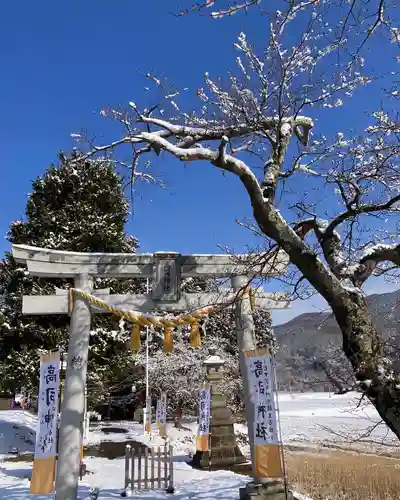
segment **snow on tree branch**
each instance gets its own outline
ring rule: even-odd
[[[196,93],[203,104],[198,112],[181,112],[181,117],[164,119],[159,104],[140,110],[136,103],[130,102],[130,110],[110,109],[101,111],[103,116],[108,116],[122,124],[128,133],[122,138],[106,145],[90,144],[91,150],[86,156],[112,151],[124,144],[130,144],[133,149],[132,171],[136,172],[141,157],[153,150],[158,155],[163,149],[178,156],[183,162],[197,159],[214,160],[217,149],[210,149],[212,141],[220,141],[227,137],[225,162],[220,161],[218,166],[233,167],[230,157],[245,152],[264,159],[264,178],[260,179],[264,197],[270,200],[274,197],[278,181],[281,176],[287,149],[292,138],[296,138],[303,147],[307,147],[313,124],[312,118],[301,114],[303,108],[321,105],[325,107],[341,106],[344,102],[338,95],[351,95],[357,86],[367,83],[371,80],[360,73],[355,65],[329,66],[335,68],[328,76],[325,70],[318,71],[318,66],[326,59],[331,58],[336,45],[334,41],[326,43],[318,36],[313,35],[316,29],[326,30],[317,18],[311,16],[305,30],[302,31],[297,46],[284,47],[287,43],[278,21],[271,23],[271,38],[263,57],[259,57],[249,44],[244,33],[240,33],[235,47],[241,54],[237,59],[238,73],[230,73],[228,85],[215,81],[206,73],[205,78],[205,88],[199,88]],[[163,87],[159,79],[151,77],[159,91]],[[316,77],[320,85],[310,85],[310,75]],[[175,101],[165,98],[174,109],[179,109]],[[303,166],[299,166],[298,171],[312,172]],[[179,97],[180,91],[167,94]]]
[[[389,261],[399,267],[400,267],[400,243],[398,244],[378,244],[367,249],[364,253],[359,263],[353,269],[353,278],[354,282],[357,286],[361,286],[370,275],[374,273],[379,263],[385,261]]]
[[[261,2],[261,0],[248,0],[240,3],[236,2],[232,3],[222,10],[218,10],[210,12],[208,15],[215,19],[220,19],[226,16],[231,16],[241,11],[246,11],[250,8],[254,6],[258,6]],[[180,10],[179,12],[175,14],[178,17],[184,16],[184,15],[196,12],[201,12],[205,10],[221,4],[221,0],[204,0],[206,1],[196,3],[188,8]]]

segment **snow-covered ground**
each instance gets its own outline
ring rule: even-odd
[[[238,488],[246,484],[249,479],[226,471],[222,471],[213,473],[196,471],[183,462],[177,462],[174,467],[176,487],[176,492],[173,496],[157,491],[140,492],[140,499],[155,500],[166,498],[178,500],[194,499],[199,500],[212,500],[216,499],[233,500],[238,498]],[[80,489],[80,498],[85,499],[90,497],[90,487],[92,486],[100,488],[99,500],[109,500],[119,498],[124,482],[124,459],[109,460],[104,458],[86,458],[85,462],[89,470],[94,473],[84,477]],[[0,470],[0,498],[12,500],[28,500],[29,496],[29,483],[28,478],[31,472],[30,464],[20,463],[4,463]],[[36,495],[35,500],[49,500],[52,495]]]
[[[279,394],[279,402],[283,440],[287,443],[298,441],[310,443],[339,442],[349,442],[359,440],[366,442],[398,445],[398,441],[395,435],[389,430],[385,424],[377,425],[381,420],[374,407],[368,402],[364,401],[360,402],[360,394],[350,393],[343,395],[331,395],[324,393],[309,393],[307,394]]]
[[[360,395],[353,393],[342,395],[337,395],[325,393],[317,393],[293,394],[281,393],[278,399],[283,440],[285,444],[296,443],[347,443],[356,441],[398,446],[398,441],[395,435],[383,424],[377,425],[381,420],[375,409],[371,404],[364,401],[360,402]],[[125,441],[129,437],[136,437],[142,434],[142,427],[131,422],[114,422],[111,426],[125,428],[129,434],[115,434],[108,436],[95,432],[91,432],[91,441],[95,442],[101,440]],[[170,435],[177,454],[186,454],[192,451],[192,445],[193,441],[189,433],[170,428]],[[247,429],[244,425],[236,424],[236,431],[247,434]],[[196,427],[196,422],[187,422],[183,425],[192,429],[194,434]],[[148,445],[148,440],[144,437],[143,441]]]
[[[326,393],[325,394],[281,394],[279,398],[283,439],[285,443],[325,443],[335,441],[346,442],[359,436],[367,435],[369,429],[380,420],[373,407],[365,404],[356,409],[358,398],[353,394],[329,397]],[[171,443],[174,447],[176,493],[171,497],[180,500],[192,499],[197,500],[211,500],[218,499],[233,500],[238,498],[238,488],[248,482],[249,478],[226,471],[207,472],[194,470],[185,463],[185,459],[189,453],[194,451],[193,440],[196,423],[184,423],[191,431],[168,428]],[[10,454],[18,449],[20,453],[33,451],[36,418],[29,413],[18,410],[0,412],[0,455],[3,460],[0,466],[0,499],[25,500],[29,498],[29,479],[31,472],[31,463],[22,461],[10,462]],[[88,456],[84,459],[91,474],[84,476],[80,490],[81,498],[89,498],[91,486],[100,488],[99,500],[119,498],[124,482],[124,459],[118,458],[113,460]],[[155,431],[153,438],[143,436],[142,426],[131,422],[111,422],[110,426],[125,429],[125,433],[105,433],[100,429],[108,424],[99,423],[91,430],[89,444],[93,445],[102,441],[125,441],[131,439],[153,446],[163,444]],[[397,445],[395,437],[383,426],[379,426],[365,440]],[[164,493],[150,492],[140,492],[140,499],[156,500],[168,496]],[[236,425],[236,430],[240,433],[247,432],[244,426]],[[51,499],[51,496],[36,496],[37,500]]]

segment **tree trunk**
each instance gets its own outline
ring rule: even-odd
[[[174,422],[175,421],[174,427],[179,429],[183,429],[182,423],[183,413],[183,406],[181,405],[179,406],[178,406],[175,412]]]
[[[343,383],[335,377],[327,361],[326,360],[324,361],[318,363],[318,364],[320,368],[324,371],[326,377],[331,385],[337,389],[337,394],[343,394],[347,391]]]
[[[356,379],[360,384],[361,389],[375,407],[381,417],[400,440],[400,378],[398,374],[394,374],[390,368],[390,364],[383,354],[379,335],[369,313],[365,299],[357,290],[351,291],[345,288],[340,281],[293,230],[272,206],[255,198],[252,198],[253,211],[255,218],[264,234],[274,240],[289,255],[291,263],[295,265],[309,282],[325,299],[331,307],[342,333],[343,341],[343,350],[352,366]]]
[[[382,342],[368,310],[365,298],[360,293],[343,291],[338,300],[330,304],[343,336],[343,351],[353,367],[356,379],[360,384],[361,389],[375,407],[381,417],[400,440],[400,379],[392,372],[390,363],[382,352]]]
[[[352,292],[344,287],[340,280],[323,262],[284,219],[268,200],[264,199],[257,184],[252,176],[241,173],[240,178],[249,195],[253,210],[254,217],[263,233],[277,243],[289,256],[291,263],[297,267],[309,282],[325,299],[331,307],[341,330],[343,338],[343,350],[352,365],[355,376],[365,394],[377,410],[380,416],[400,440],[400,377],[390,369],[390,364],[385,358],[382,352],[380,339],[372,320],[364,297],[356,291]]]

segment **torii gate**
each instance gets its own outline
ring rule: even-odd
[[[30,275],[49,278],[74,278],[74,287],[102,298],[115,307],[144,313],[156,309],[175,311],[193,310],[219,301],[222,294],[208,293],[180,293],[181,277],[206,276],[231,278],[232,291],[224,299],[232,300],[236,298],[236,324],[242,377],[247,378],[243,351],[255,349],[254,325],[248,296],[239,296],[238,292],[248,285],[249,277],[260,276],[276,276],[284,273],[289,262],[286,253],[279,252],[264,261],[268,263],[263,269],[255,270],[239,262],[247,260],[227,255],[183,255],[173,252],[159,252],[151,254],[105,253],[85,253],[60,251],[13,244],[12,251],[15,261],[27,265]],[[91,318],[91,313],[105,312],[94,307],[76,295],[71,315],[66,373],[60,426],[57,470],[55,487],[57,500],[77,500],[80,457],[85,402],[84,397],[86,381]],[[100,277],[125,279],[132,278],[153,278],[152,295],[110,295],[108,289],[93,290],[93,277]],[[57,290],[54,296],[23,296],[23,315],[68,314],[67,290]],[[268,309],[289,307],[289,302],[282,293],[257,293],[255,299],[256,307]],[[254,407],[249,398],[248,381],[244,379],[246,412],[248,424],[251,425],[254,419]],[[248,432],[252,449],[252,432]]]

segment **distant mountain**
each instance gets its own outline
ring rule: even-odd
[[[335,378],[340,378],[344,384],[351,383],[351,370],[346,358],[341,352],[341,333],[332,314],[326,313],[306,313],[298,316],[285,324],[279,325],[274,328],[279,348],[277,355],[277,366],[278,382],[281,389],[297,391],[302,390],[310,391],[311,390],[322,391],[332,387],[325,372],[334,371]],[[391,293],[375,294],[368,297],[368,303],[375,323],[383,338],[388,355],[394,359],[400,369],[400,289]],[[325,371],[322,367],[321,363],[325,366]]]

